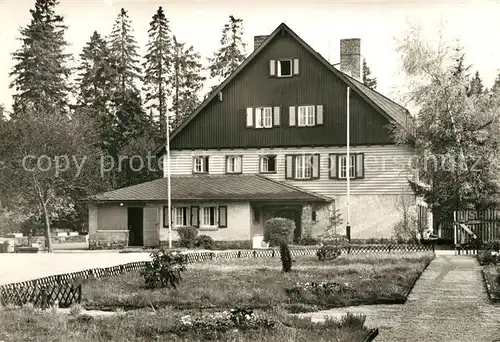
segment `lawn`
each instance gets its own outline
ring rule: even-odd
[[[238,307],[267,310],[278,307],[286,308],[294,312],[300,312],[356,305],[403,303],[408,293],[426,266],[433,258],[434,253],[398,253],[396,254],[366,254],[342,256],[336,260],[321,262],[315,257],[304,257],[296,258],[291,273],[281,273],[281,264],[279,259],[249,259],[216,260],[206,263],[188,265],[188,269],[183,275],[183,279],[178,289],[166,289],[150,290],[145,288],[143,278],[137,273],[129,273],[116,277],[94,281],[84,285],[83,292],[83,306],[89,309],[112,310],[119,308],[126,310],[169,307],[178,310],[201,309],[227,309]],[[301,290],[303,283],[336,282],[337,291],[314,293]]]

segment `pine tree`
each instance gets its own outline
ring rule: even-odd
[[[159,7],[150,24],[149,35],[149,41],[147,45],[147,52],[144,65],[145,71],[144,84],[146,109],[152,114],[153,111],[158,113],[160,132],[161,137],[165,137],[166,121],[166,115],[168,104],[168,98],[171,94],[170,82],[171,68],[171,41],[169,23],[162,8],[163,7]]]
[[[172,129],[178,126],[199,104],[199,92],[202,88],[205,77],[201,76],[202,66],[200,62],[200,55],[194,51],[193,46],[186,48],[184,43],[178,41],[174,35],[173,39],[172,58],[172,67],[173,67],[171,79],[172,107],[173,117],[171,118],[172,122]]]
[[[123,95],[129,90],[133,90],[138,91],[137,82],[141,80],[141,70],[139,64],[138,45],[133,35],[133,31],[131,27],[131,21],[129,18],[126,10],[122,8],[114,23],[110,37],[110,48],[111,54],[117,61],[118,89]]]
[[[500,72],[495,79],[494,83],[491,89],[491,92],[494,94],[499,94],[500,96]]]
[[[28,26],[20,30],[21,35],[22,47],[12,55],[16,63],[9,75],[15,78],[9,87],[15,88],[14,103],[14,116],[19,117],[25,115],[36,115],[45,116],[49,115],[64,116],[68,105],[67,95],[69,90],[68,81],[70,70],[66,64],[71,56],[64,51],[67,45],[64,36],[67,27],[63,24],[63,17],[55,13],[55,8],[58,3],[58,0],[36,0],[34,9],[30,10],[32,18]]]
[[[371,77],[371,71],[367,64],[366,60],[364,59],[363,58],[362,73],[362,77],[363,83],[367,86],[372,89],[376,89],[377,85],[377,80],[375,77]]]
[[[470,83],[470,89],[469,91],[470,95],[479,95],[483,94],[484,90],[483,84],[478,71],[476,71],[476,72]]]
[[[245,59],[245,52],[246,44],[242,41],[243,31],[243,20],[230,15],[229,18],[229,23],[225,24],[220,42],[221,46],[217,52],[215,52],[213,58],[209,59],[210,64],[209,68],[211,77],[218,79],[219,83],[228,77]]]

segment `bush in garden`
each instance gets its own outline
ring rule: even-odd
[[[152,261],[146,264],[146,267],[141,271],[141,275],[144,277],[146,286],[151,289],[158,288],[176,288],[182,279],[181,273],[186,270],[186,260],[184,255],[173,252],[167,252],[163,250],[155,251],[150,254]]]
[[[337,258],[341,255],[341,251],[338,247],[330,245],[326,245],[328,246],[323,246],[318,250],[316,254],[318,257],[319,261],[333,260]]]
[[[299,244],[302,245],[306,246],[317,245],[319,244],[319,240],[315,238],[311,237],[304,237],[300,239]]]
[[[285,241],[281,241],[280,244],[280,255],[282,263],[282,271],[286,273],[290,272],[292,267],[292,260],[290,251],[288,245]]]
[[[270,246],[279,246],[280,242],[284,241],[288,243],[291,243],[293,239],[293,235],[295,228],[295,222],[292,220],[284,218],[271,218],[265,222],[264,227],[264,242],[268,242]]]
[[[188,226],[178,227],[177,232],[179,236],[179,243],[180,247],[192,248],[195,246],[197,235],[198,237],[198,230],[196,227]]]
[[[214,247],[214,241],[211,236],[205,235],[199,235],[195,240],[195,247],[205,249],[212,250]]]

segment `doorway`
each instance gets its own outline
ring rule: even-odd
[[[274,217],[280,217],[289,219],[295,222],[294,241],[294,242],[298,242],[301,238],[301,210],[293,209],[279,209],[274,212]]]
[[[127,213],[128,222],[129,238],[129,246],[144,246],[143,231],[143,207],[129,207]]]

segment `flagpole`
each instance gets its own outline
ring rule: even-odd
[[[347,120],[347,128],[346,126],[347,134],[346,132],[347,138],[346,142],[347,146],[347,159],[346,164],[347,172],[346,170],[347,180],[347,213],[346,232],[347,238],[350,242],[351,238],[350,221],[350,89],[351,88],[347,87],[347,114],[346,112]]]
[[[167,183],[168,191],[167,189],[168,211],[168,231],[169,245],[169,249],[172,249],[172,220],[171,216],[172,212],[171,201],[171,170],[170,147],[170,130],[169,117],[167,114],[166,121],[166,138],[167,142],[166,146],[167,158]]]

